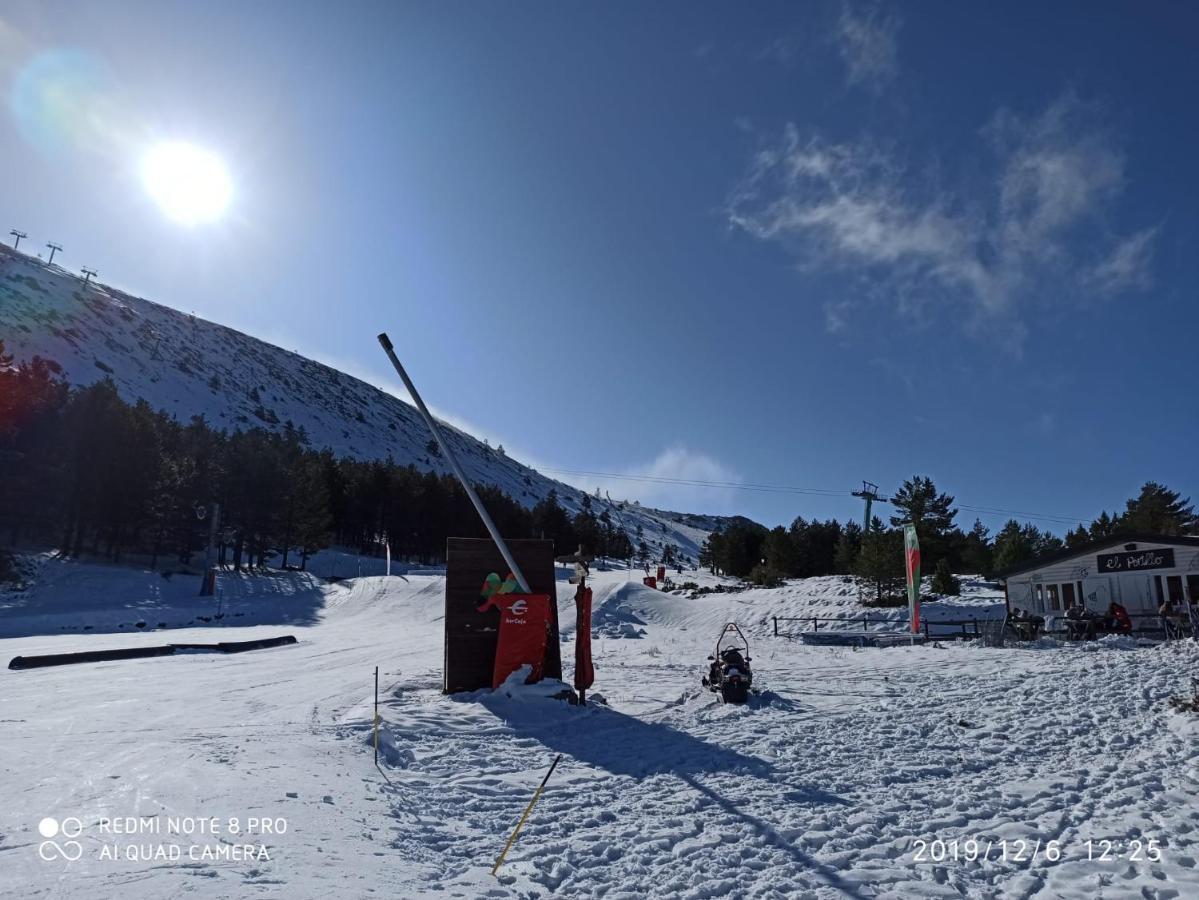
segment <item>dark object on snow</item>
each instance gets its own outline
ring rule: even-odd
[[[480,613],[480,587],[491,573],[506,574],[509,570],[496,544],[490,538],[472,539],[451,537],[447,539],[447,568],[445,586],[445,665],[443,689],[446,693],[492,688],[501,615],[497,606]],[[511,540],[506,543],[535,594],[556,597],[553,542],[548,540]],[[562,671],[557,604],[552,601],[549,605],[550,621],[542,677],[561,680]]]
[[[1103,618],[1076,601],[1066,612],[1066,639],[1071,641],[1096,640],[1098,632],[1103,625]]]
[[[25,669],[70,664],[173,655],[175,647],[167,646],[132,648],[117,650],[94,651],[32,656],[16,656],[10,662],[8,668],[12,670]]]
[[[209,652],[236,653],[297,643],[297,639],[292,635],[239,642],[222,642],[214,644],[175,644],[159,646],[32,656],[17,656],[10,661],[8,669],[19,670],[70,664],[154,657],[174,655],[178,652]]]
[[[708,675],[702,678],[702,684],[712,691],[719,694],[724,702],[741,704],[747,701],[752,683],[748,642],[736,623],[726,623],[718,640],[714,654],[708,658],[711,663]],[[722,646],[728,636],[735,633],[744,646]]]
[[[1044,631],[1045,621],[1043,617],[1024,611],[1017,607],[1007,617],[1005,623],[1005,633],[1017,640],[1037,640]]]

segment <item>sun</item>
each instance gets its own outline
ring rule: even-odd
[[[141,167],[142,180],[148,193],[158,204],[167,217],[181,224],[194,225],[215,221],[226,212],[232,196],[232,182],[227,168],[219,156],[201,147],[183,142],[164,142],[152,146],[142,158]]]

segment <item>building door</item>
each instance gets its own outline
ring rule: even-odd
[[[1108,577],[1084,578],[1083,585],[1084,605],[1089,609],[1096,612],[1106,613],[1111,601],[1111,581]]]
[[[1032,587],[1031,582],[1008,582],[1008,602],[1012,609],[1035,610]]]
[[[1142,614],[1155,612],[1157,607],[1153,600],[1152,586],[1148,577],[1141,574],[1124,574],[1119,576],[1119,589],[1122,603],[1130,614]]]

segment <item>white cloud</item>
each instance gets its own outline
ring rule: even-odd
[[[541,470],[591,494],[599,487],[601,493],[609,492],[614,500],[636,500],[645,505],[659,508],[716,514],[732,514],[738,509],[736,486],[744,481],[737,472],[708,454],[693,451],[683,446],[674,446],[664,450],[648,463],[614,469],[611,476],[562,474],[551,469]],[[693,482],[715,483],[720,486],[699,485]]]
[[[847,78],[850,86],[861,86],[877,91],[894,79],[898,72],[897,51],[897,34],[901,24],[900,18],[893,10],[883,11],[880,6],[854,5],[846,3],[838,20],[834,36],[841,56],[847,68]]]
[[[1017,352],[1026,330],[1020,313],[1025,305],[1077,296],[1082,288],[1107,293],[1146,286],[1155,228],[1116,240],[1106,232],[1105,215],[1125,188],[1124,158],[1097,122],[1095,110],[1068,93],[1028,121],[1001,109],[982,132],[994,154],[991,173],[982,186],[965,183],[955,192],[935,177],[935,160],[924,170],[896,163],[894,153],[871,141],[840,145],[788,125],[779,139],[757,154],[729,203],[730,224],[757,238],[785,245],[805,267],[840,267],[860,273],[866,267],[903,316],[928,317],[947,302],[967,307],[966,330],[996,338]],[[844,330],[852,308],[846,300],[824,310],[830,331]],[[1102,247],[1103,261],[1095,265],[1092,247]]]
[[[1089,275],[1089,282],[1097,290],[1107,296],[1131,289],[1148,289],[1152,284],[1151,268],[1154,238],[1159,230],[1155,227],[1143,230],[1117,243],[1105,259],[1095,266]]]

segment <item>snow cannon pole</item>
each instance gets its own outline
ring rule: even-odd
[[[508,567],[524,594],[532,593],[528,583],[475,490],[462,469],[452,448],[442,436],[440,429],[396,355],[393,345],[386,333],[380,333],[378,340],[404,384],[410,395],[475,508]]]
[[[553,772],[563,755],[559,753],[534,794],[508,841],[492,869],[491,874],[497,877],[498,870],[503,863],[509,851],[539,798]]]

